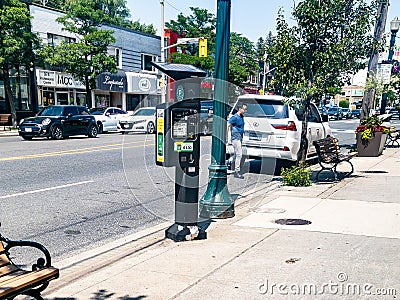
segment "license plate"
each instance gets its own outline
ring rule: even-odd
[[[261,135],[257,135],[256,133],[252,132],[250,132],[249,135],[249,140],[257,141],[261,141]]]
[[[32,128],[28,128],[30,127],[26,128],[25,127],[25,132],[32,132]]]

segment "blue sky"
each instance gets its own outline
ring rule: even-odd
[[[275,32],[276,16],[280,7],[284,8],[286,16],[286,20],[289,21],[291,9],[295,0],[232,0],[231,17],[231,31],[241,33],[255,43],[259,37],[265,37],[269,31]],[[161,8],[159,0],[127,0],[127,5],[131,12],[132,20],[138,20],[147,24],[153,24],[159,34],[161,23]],[[189,15],[190,11],[189,7],[200,7],[208,10],[216,15],[216,8],[217,0],[165,0],[165,22],[176,18],[181,11],[184,15]],[[390,0],[391,4],[389,8],[386,31],[390,33],[389,26],[390,21],[396,16],[400,17],[400,0]]]

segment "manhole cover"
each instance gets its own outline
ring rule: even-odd
[[[308,225],[312,223],[311,221],[300,219],[277,219],[279,220],[275,220],[276,225],[277,224],[284,225]]]

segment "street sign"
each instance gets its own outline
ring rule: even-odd
[[[392,64],[386,64],[380,63],[382,64],[378,64],[377,69],[377,79],[384,84],[389,84],[390,82],[390,78],[391,74]]]
[[[199,39],[200,38],[178,38],[177,40],[177,44],[185,44],[194,43],[198,43]]]

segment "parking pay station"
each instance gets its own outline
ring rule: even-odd
[[[199,132],[200,132],[200,99],[189,99],[174,103],[164,103],[157,105],[156,110],[157,135],[156,138],[156,164],[160,166],[169,167],[175,167],[175,223],[166,230],[166,237],[176,241],[180,241],[206,238],[206,232],[201,230],[198,226],[198,202],[199,180],[200,138]]]

